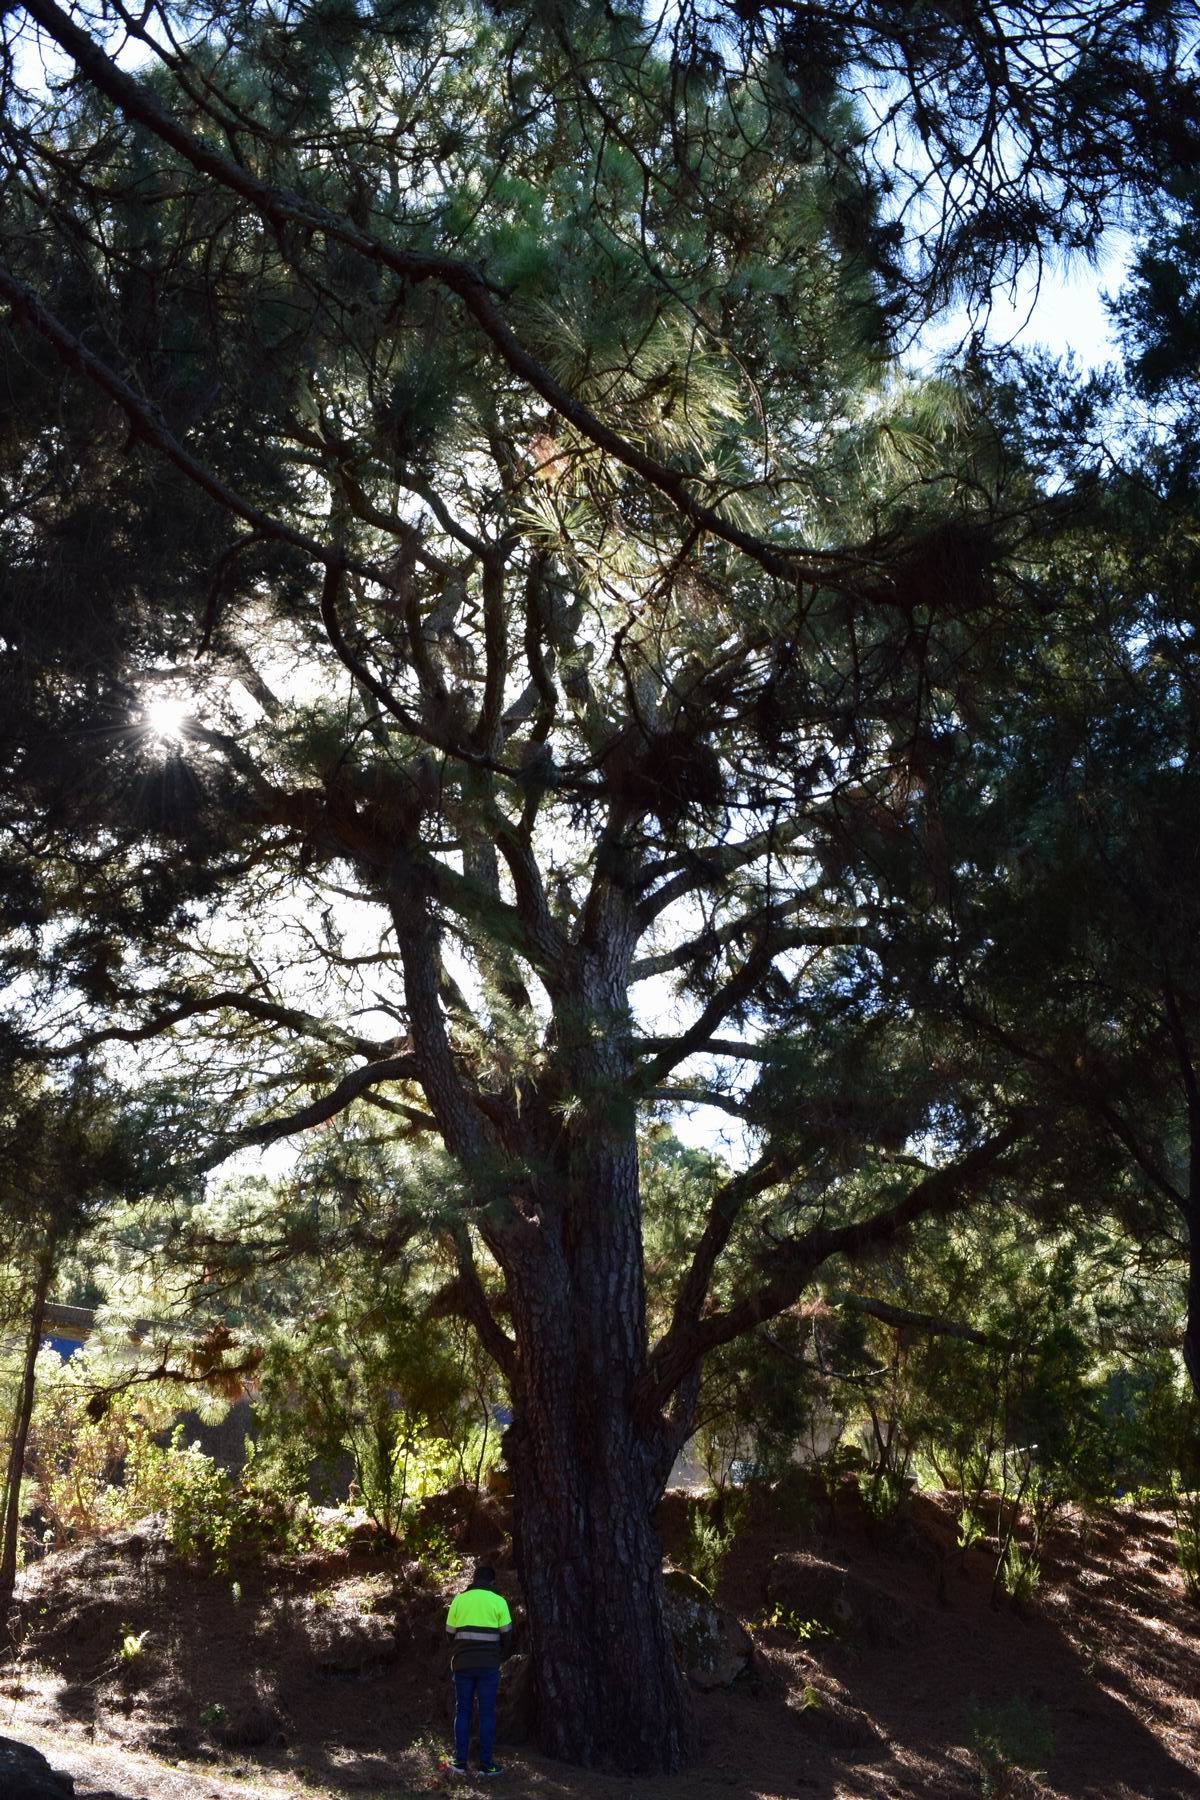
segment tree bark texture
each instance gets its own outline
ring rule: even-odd
[[[680,1770],[695,1751],[697,1739],[690,1698],[663,1615],[661,1548],[654,1517],[671,1466],[670,1444],[634,1416],[633,1389],[644,1360],[644,1311],[635,1155],[597,1161],[591,1186],[590,1218],[581,1230],[541,1249],[542,1279],[509,1278],[520,1364],[514,1388],[514,1421],[506,1440],[516,1499],[515,1551],[530,1628],[539,1742],[548,1753],[572,1762],[612,1765],[643,1772]]]
[[[638,1385],[646,1371],[647,1331],[640,1183],[625,998],[626,967],[634,940],[621,917],[603,920],[606,956],[579,955],[556,1025],[560,1092],[546,1109],[544,1176],[535,1179],[536,1230],[503,1236],[497,1248],[505,1269],[516,1351],[512,1382],[514,1421],[505,1443],[514,1478],[516,1558],[529,1620],[539,1743],[549,1754],[575,1762],[648,1772],[680,1770],[696,1751],[697,1735],[690,1696],[663,1614],[662,1552],[654,1517],[675,1453],[678,1431],[639,1410]]]

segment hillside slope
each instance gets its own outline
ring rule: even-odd
[[[852,1492],[843,1495],[835,1521],[798,1528],[767,1501],[753,1509],[724,1570],[718,1598],[753,1631],[754,1666],[730,1688],[696,1696],[705,1742],[703,1765],[676,1780],[584,1774],[544,1761],[523,1745],[513,1666],[509,1668],[505,1791],[555,1800],[658,1800],[729,1795],[890,1800],[980,1794],[979,1744],[991,1738],[1045,1775],[1012,1777],[1004,1792],[1061,1796],[1063,1800],[1193,1800],[1200,1791],[1200,1615],[1183,1597],[1165,1516],[1118,1508],[1098,1522],[1070,1518],[1057,1532],[1035,1602],[1024,1616],[990,1602],[993,1561],[982,1547],[960,1556],[946,1502],[920,1495],[899,1525],[875,1542]],[[88,1790],[147,1800],[421,1793],[438,1787],[437,1754],[447,1741],[450,1707],[441,1621],[458,1578],[431,1582],[417,1565],[388,1559],[365,1530],[341,1552],[205,1575],[183,1564],[151,1520],[143,1528],[55,1554],[23,1579],[16,1651],[0,1674],[0,1732],[34,1741]],[[464,1554],[492,1553],[514,1602],[519,1652],[522,1618],[501,1518],[492,1507],[456,1523]],[[684,1496],[668,1496],[662,1523],[668,1552],[681,1543]]]

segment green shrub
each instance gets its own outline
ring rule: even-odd
[[[1045,1708],[1015,1697],[1008,1701],[991,1707],[972,1705],[969,1717],[969,1738],[976,1757],[980,1788],[986,1800],[1002,1800],[1014,1790],[1018,1771],[1042,1774],[1054,1748],[1054,1739]]]
[[[744,1509],[744,1502],[727,1495],[725,1502],[723,1519],[719,1522],[713,1517],[709,1504],[702,1499],[689,1502],[685,1540],[679,1559],[680,1565],[712,1592],[716,1588],[735,1539]]]
[[[412,1517],[405,1534],[404,1546],[418,1561],[426,1576],[434,1583],[448,1579],[457,1573],[462,1563],[462,1555],[443,1525],[429,1523],[417,1511]]]
[[[838,1634],[834,1628],[817,1617],[805,1618],[794,1611],[777,1604],[759,1620],[759,1629],[782,1629],[800,1643],[835,1638]]]
[[[860,1473],[856,1479],[863,1505],[872,1524],[879,1526],[891,1523],[897,1516],[908,1492],[908,1485],[905,1475],[897,1470],[886,1469],[872,1473]]]
[[[326,1268],[322,1301],[309,1316],[270,1338],[261,1370],[257,1414],[261,1450],[273,1462],[282,1457],[302,1487],[323,1479],[336,1494],[350,1464],[356,1498],[386,1538],[400,1543],[411,1525],[414,1508],[429,1494],[462,1482],[477,1489],[502,1453],[501,1433],[493,1421],[493,1409],[503,1396],[479,1348],[456,1321],[440,1321],[435,1331],[423,1322],[424,1297],[408,1290],[406,1270],[363,1267],[352,1258],[343,1266]]]
[[[1173,1532],[1177,1563],[1183,1578],[1186,1595],[1193,1603],[1200,1605],[1200,1491],[1175,1496],[1176,1527]]]
[[[964,1498],[961,1502],[956,1535],[957,1546],[964,1553],[987,1536],[987,1523],[983,1515],[969,1500]]]
[[[164,1493],[170,1539],[183,1558],[204,1564],[215,1571],[227,1572],[237,1559],[269,1552],[286,1554],[309,1548],[321,1540],[317,1523],[306,1498],[287,1489],[269,1465],[259,1463],[251,1444],[247,1444],[247,1461],[240,1478],[231,1477],[195,1444],[182,1447],[182,1428],[177,1426],[170,1448],[163,1453]]]
[[[154,1437],[171,1415],[162,1400],[144,1387],[105,1392],[106,1370],[97,1358],[86,1353],[63,1362],[52,1349],[38,1357],[37,1401],[31,1426],[27,1463],[36,1499],[59,1544],[123,1526],[165,1506],[163,1454]]]
[[[119,1661],[124,1664],[131,1664],[143,1655],[146,1640],[149,1635],[148,1629],[137,1634],[127,1629],[123,1633],[117,1652]]]
[[[397,1410],[386,1403],[372,1409],[369,1418],[350,1422],[347,1440],[354,1467],[358,1500],[387,1541],[418,1551],[421,1531],[420,1503],[454,1483],[460,1468],[457,1448],[450,1440],[431,1434],[425,1417]]]
[[[1040,1564],[1032,1550],[1024,1547],[1013,1537],[1006,1545],[1001,1558],[999,1571],[1000,1583],[1004,1591],[1017,1607],[1028,1605],[1040,1585],[1041,1577]]]

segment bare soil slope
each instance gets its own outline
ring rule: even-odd
[[[993,1554],[957,1552],[948,1506],[937,1497],[918,1497],[895,1529],[873,1536],[852,1492],[831,1519],[798,1527],[770,1501],[757,1502],[726,1566],[718,1596],[754,1633],[754,1667],[730,1688],[697,1697],[705,1744],[704,1764],[675,1781],[580,1773],[545,1761],[519,1742],[505,1747],[504,1791],[549,1800],[714,1800],[720,1796],[895,1800],[980,1793],[971,1719],[998,1710],[1046,1728],[1053,1738],[1040,1780],[1018,1779],[1009,1791],[1084,1800],[1196,1800],[1200,1793],[1200,1612],[1184,1599],[1165,1516],[1119,1508],[1097,1523],[1071,1519],[1058,1531],[1035,1604],[1024,1617],[991,1601]],[[429,1793],[445,1783],[436,1766],[451,1714],[442,1631],[445,1603],[460,1580],[433,1587],[417,1567],[385,1557],[366,1531],[340,1553],[207,1575],[183,1565],[154,1524],[53,1556],[24,1578],[16,1648],[0,1673],[0,1733],[32,1741],[76,1777],[80,1792],[150,1800]],[[456,1522],[465,1555],[492,1554],[522,1622],[500,1516],[494,1506]],[[668,1552],[681,1541],[683,1497],[667,1496],[662,1525]],[[145,1633],[138,1652],[121,1659],[122,1640]],[[504,1735],[520,1739],[520,1719],[509,1717]],[[464,1800],[480,1784],[458,1781]]]

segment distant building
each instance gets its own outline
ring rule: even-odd
[[[92,1309],[51,1303],[46,1306],[42,1346],[52,1348],[66,1361],[83,1345],[93,1328],[95,1315]]]

